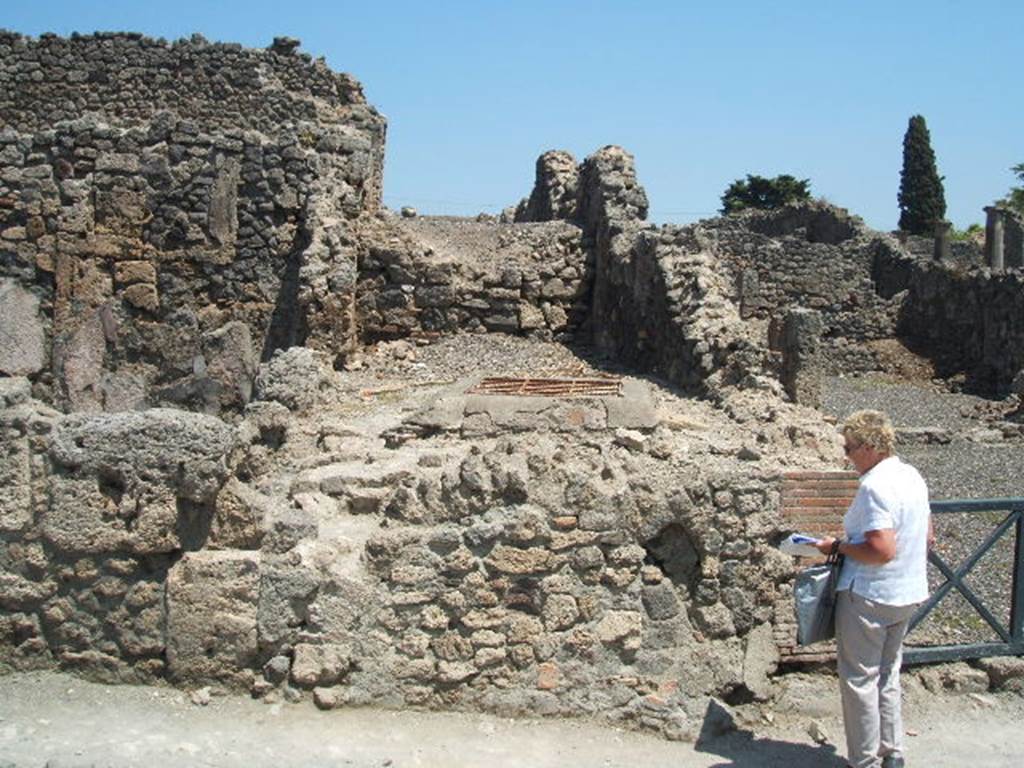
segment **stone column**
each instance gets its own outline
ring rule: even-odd
[[[943,220],[935,223],[934,238],[934,245],[933,256],[936,261],[949,261],[951,256],[950,241],[952,226],[951,222]]]
[[[1024,222],[1019,214],[1012,212],[1005,212],[1004,239],[1004,264],[1006,268],[1024,268]]]
[[[822,360],[821,355],[821,337],[824,325],[821,314],[814,310],[799,308],[791,311],[785,316],[782,335],[782,383],[789,397],[796,403],[813,407],[820,407],[821,399]]]
[[[1003,212],[999,207],[991,206],[984,209],[987,215],[986,228],[985,254],[989,267],[994,271],[1002,271],[1004,267],[1004,248],[1003,244],[1004,234],[1004,225]]]

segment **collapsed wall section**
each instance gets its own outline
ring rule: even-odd
[[[530,196],[505,215],[517,222],[566,221],[579,226],[582,246],[589,255],[590,279],[588,338],[599,351],[631,367],[656,373],[698,395],[716,394],[722,385],[753,384],[767,386],[767,353],[744,328],[726,286],[716,272],[709,240],[701,241],[692,230],[644,225],[648,206],[645,190],[638,184],[633,156],[620,147],[611,145],[598,150],[578,166],[570,153],[550,150],[537,160],[535,184]]]
[[[659,230],[625,230],[609,239],[606,249],[598,253],[598,273],[603,276],[594,295],[594,312],[605,319],[599,328],[595,326],[595,343],[627,363],[656,373],[694,393],[712,395],[727,385],[757,385],[757,381],[770,386],[765,378],[768,363],[766,350],[747,332],[715,269],[715,263],[693,230],[665,226]]]
[[[625,363],[659,375],[695,394],[715,395],[723,385],[766,383],[766,353],[745,330],[716,272],[714,262],[694,231],[665,226],[661,228],[642,224],[647,212],[647,196],[636,180],[633,157],[619,147],[606,147],[586,159],[580,170],[579,211],[584,240],[594,252],[594,285],[591,303],[592,339],[597,348]]]
[[[369,343],[382,339],[466,332],[499,332],[571,340],[585,339],[592,279],[592,257],[583,247],[580,228],[563,221],[516,225],[492,222],[428,217],[406,220],[372,220],[362,228],[357,292],[358,318],[361,339]]]

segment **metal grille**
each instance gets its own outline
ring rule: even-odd
[[[549,397],[576,397],[621,396],[621,381],[617,378],[584,379],[580,378],[519,378],[495,377],[486,378],[469,390],[468,394],[506,395]]]

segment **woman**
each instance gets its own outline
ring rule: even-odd
[[[836,612],[837,658],[849,764],[855,768],[900,768],[904,766],[899,673],[903,641],[910,618],[927,596],[927,551],[931,536],[930,510],[927,487],[919,472],[893,455],[895,432],[887,416],[879,411],[857,411],[841,427],[847,458],[861,476],[859,489],[844,518],[845,537],[839,541],[827,536],[816,545],[825,554],[836,545],[845,558],[839,579]]]

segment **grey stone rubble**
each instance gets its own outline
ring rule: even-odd
[[[769,700],[777,661],[772,632],[788,593],[793,564],[773,546],[787,531],[778,509],[778,485],[787,469],[827,470],[840,460],[840,441],[817,407],[823,374],[885,366],[897,332],[975,341],[956,358],[976,383],[1006,389],[1024,365],[1016,274],[924,261],[837,208],[817,203],[676,227],[645,224],[648,201],[627,151],[608,145],[578,164],[564,151],[544,154],[530,198],[495,222],[393,214],[379,205],[385,122],[364,100],[358,83],[297,52],[298,41],[281,37],[263,52],[194,39],[171,44],[126,34],[31,39],[7,32],[0,35],[0,398],[0,664],[15,669],[59,667],[106,681],[169,681],[195,690],[242,689],[270,703],[310,698],[323,708],[369,704],[605,717],[682,740],[697,737],[711,703]],[[618,396],[538,397],[470,394],[481,377],[621,380]]]

